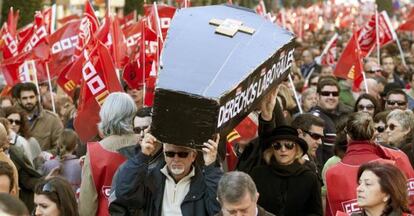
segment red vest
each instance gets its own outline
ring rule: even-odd
[[[105,149],[101,146],[99,142],[90,142],[87,144],[90,160],[90,164],[93,178],[98,196],[98,203],[97,216],[109,216],[108,207],[108,200],[112,182],[112,179],[117,169],[126,159],[125,157],[118,153],[109,151]]]
[[[357,145],[350,145],[347,150],[351,149],[351,151],[347,153],[342,161],[328,170],[326,174],[326,181],[327,193],[326,202],[326,216],[334,216],[338,210],[350,214],[356,212],[361,212],[357,204],[356,194],[357,182],[357,172],[360,165],[370,161],[380,161],[394,163],[406,175],[407,179],[408,190],[410,201],[410,209],[413,210],[414,202],[414,171],[411,166],[407,157],[403,152],[379,146]],[[357,154],[362,152],[365,154]]]

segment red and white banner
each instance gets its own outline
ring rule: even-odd
[[[338,35],[339,34],[335,33],[328,43],[323,52],[322,53],[321,65],[327,65],[334,66],[336,62],[337,53],[336,55],[337,50],[336,50],[338,39]]]
[[[79,102],[78,111],[74,121],[74,127],[80,138],[84,142],[90,141],[98,134],[97,123],[100,121],[99,116],[99,110],[105,99],[110,93],[123,91],[116,74],[115,68],[110,53],[105,45],[98,41],[94,49],[88,54],[84,51],[85,54],[78,59],[82,66],[81,69],[82,78],[81,91]]]

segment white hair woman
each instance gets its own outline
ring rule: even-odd
[[[136,106],[133,100],[128,94],[118,92],[109,94],[102,106],[99,114],[101,121],[98,125],[100,132],[105,136],[100,142],[88,142],[88,149],[82,173],[82,181],[80,191],[79,211],[81,215],[109,215],[108,210],[108,197],[113,176],[118,166],[126,160],[126,157],[119,153],[122,149],[136,145],[140,135],[134,133],[132,123],[137,110]]]

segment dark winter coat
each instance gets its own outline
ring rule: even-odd
[[[320,185],[317,176],[307,167],[301,164],[297,161],[290,165],[285,166],[277,165],[277,164],[274,158],[270,165],[259,166],[252,171],[251,175],[257,187],[258,193],[260,194],[258,204],[268,211],[278,216],[293,216],[302,215],[300,216],[318,215],[322,216],[322,207]]]

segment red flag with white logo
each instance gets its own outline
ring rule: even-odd
[[[79,105],[77,114],[74,121],[74,127],[80,138],[84,142],[91,141],[98,133],[97,123],[100,121],[99,116],[99,110],[105,99],[110,93],[123,91],[116,74],[114,65],[107,47],[100,42],[97,42],[97,44],[93,50],[88,54],[83,55],[78,61],[82,62],[82,66],[81,71],[82,75],[81,94],[79,100]]]
[[[49,70],[52,77],[55,77],[52,74],[58,75],[62,72],[66,65],[74,61],[74,57],[75,49],[77,45],[78,41],[78,35],[80,23],[80,20],[74,20],[69,22],[68,22],[51,35],[49,37],[50,51],[49,66]]]
[[[79,38],[78,45],[75,52],[75,55],[79,56],[82,52],[83,49],[88,46],[94,47],[94,45],[95,45],[93,41],[94,39],[93,34],[98,30],[99,26],[99,22],[96,16],[93,8],[91,4],[88,0],[86,0],[85,3],[85,10],[83,16],[81,20],[79,31]]]
[[[355,32],[349,41],[337,63],[334,73],[335,76],[345,79],[349,79],[353,80],[353,90],[356,91],[359,87],[360,83],[363,81],[362,66],[362,62],[361,52],[358,44],[357,35]]]
[[[3,26],[1,32],[1,40],[2,38],[4,44],[3,45],[2,49],[3,53],[3,59],[7,59],[16,56],[18,53],[18,46],[17,29],[17,24],[19,15],[19,11],[15,12],[14,13],[13,8],[10,8],[7,21]]]
[[[136,23],[137,18],[137,14],[135,9],[134,11],[128,14],[121,19],[120,20],[120,28],[123,29],[127,28],[132,25]]]
[[[144,5],[144,13],[147,18],[148,16],[148,21],[150,28],[159,34],[160,29],[162,33],[162,41],[164,41],[167,35],[168,30],[170,25],[170,23],[175,13],[176,9],[177,8],[165,5],[157,5],[153,4],[155,5]]]
[[[372,51],[377,45],[377,29],[378,27],[379,39],[380,48],[381,47],[393,41],[397,37],[393,29],[390,21],[386,11],[382,11],[382,12],[378,14],[378,25],[374,14],[369,21],[357,32],[359,45],[361,49],[361,53],[362,57],[369,56]]]

